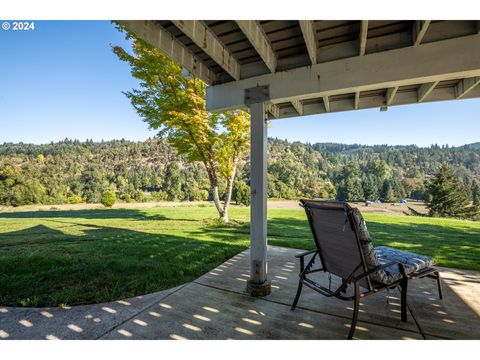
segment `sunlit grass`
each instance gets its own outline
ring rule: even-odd
[[[249,208],[233,206],[231,210],[231,224],[224,226],[215,221],[217,211],[212,207],[161,207],[146,209],[113,209],[64,211],[0,212],[0,305],[46,306],[101,302],[115,300],[161,290],[188,282],[205,273],[246,248],[249,241]],[[441,266],[480,270],[480,222],[390,215],[364,214],[376,245],[387,245],[436,257]],[[314,248],[311,234],[302,209],[270,209],[269,214],[269,244],[306,249]]]

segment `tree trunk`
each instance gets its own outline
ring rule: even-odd
[[[234,167],[232,172],[232,176],[228,179],[227,184],[227,191],[225,197],[223,209],[223,214],[222,219],[225,223],[229,221],[228,214],[229,205],[230,205],[233,188],[233,183],[235,178],[236,172],[236,167]]]
[[[218,212],[221,219],[224,220],[224,216],[225,214],[224,210],[221,205],[219,197],[218,188],[218,184],[212,184],[213,196],[214,203],[216,207]],[[227,223],[228,221],[228,215],[227,217]]]
[[[223,219],[224,213],[224,211],[221,204],[219,196],[218,185],[218,179],[216,173],[215,168],[211,161],[205,161],[204,164],[206,168],[212,191],[213,195],[213,201],[221,219]]]

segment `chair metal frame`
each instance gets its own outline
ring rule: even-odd
[[[322,265],[317,268],[313,268],[317,258],[324,264],[322,252],[313,224],[311,209],[317,207],[323,209],[322,204],[335,203],[341,203],[332,201],[317,201],[318,205],[313,205],[311,200],[308,201],[311,205],[306,204],[305,200],[301,200],[301,206],[305,209],[315,242],[317,249],[302,253],[294,256],[300,260],[300,265],[299,282],[296,294],[290,310],[295,310],[297,305],[304,285],[327,297],[334,297],[341,300],[348,301],[354,301],[354,309],[349,333],[347,338],[352,340],[358,319],[360,299],[387,289],[391,289],[399,287],[401,291],[401,320],[407,322],[407,301],[408,281],[411,279],[428,277],[436,279],[439,293],[439,299],[443,298],[440,279],[440,275],[438,269],[434,267],[427,267],[413,273],[407,274],[404,266],[401,262],[392,262],[384,264],[368,269],[362,249],[358,234],[358,229],[352,215],[352,209],[347,203],[342,202],[345,213],[354,233],[361,256],[361,261],[352,271],[347,277],[342,279],[340,286],[336,289],[332,290],[308,278],[308,275],[319,271],[330,272]],[[402,278],[390,284],[381,284],[370,279],[371,274],[394,265],[398,265]],[[353,285],[354,289],[354,295],[350,296],[346,296],[348,285]],[[305,258],[310,255],[313,255],[306,265],[305,264]],[[365,291],[361,291],[361,287],[365,288],[360,282],[367,285]],[[362,269],[362,273],[355,275],[360,269]]]

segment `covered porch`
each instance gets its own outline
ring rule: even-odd
[[[250,242],[249,260],[250,278],[242,285],[251,296],[265,296],[270,294],[273,280],[267,262],[267,122],[272,119],[376,108],[385,111],[392,106],[435,101],[454,100],[480,97],[480,40],[480,21],[439,21],[431,20],[401,21],[335,21],[317,20],[267,21],[245,20],[236,21],[188,20],[155,21],[118,21],[125,27],[169,56],[184,68],[185,76],[195,75],[209,85],[207,89],[207,110],[214,112],[238,109],[249,109],[251,117],[250,183],[251,191]]]

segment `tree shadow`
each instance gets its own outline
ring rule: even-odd
[[[464,269],[480,270],[480,264],[478,260],[480,256],[480,228],[457,228],[438,225],[409,223],[395,224],[388,224],[370,221],[367,224],[375,246],[388,246],[433,257],[438,261],[439,266]],[[268,244],[303,249],[311,249],[315,246],[309,225],[306,219],[276,217],[268,219]],[[201,232],[207,233],[211,236],[224,240],[234,239],[236,237],[249,238],[249,222],[237,226],[225,227],[219,226],[202,228]]]
[[[376,222],[368,222],[368,227],[374,241],[374,245],[378,246],[382,245],[394,247],[402,250],[416,252],[433,257],[438,261],[438,265],[455,268],[476,270],[480,270],[480,264],[478,260],[480,257],[480,228],[462,228],[428,224],[403,223],[401,224],[387,224]]]
[[[304,249],[311,249],[314,245],[309,226],[307,221],[294,218],[285,218],[268,218],[268,243],[274,245]],[[249,222],[242,222],[240,223],[224,225],[218,224],[205,226],[191,234],[195,236],[202,234],[207,234],[211,237],[225,241],[229,241],[240,238],[244,240],[248,240],[250,235],[250,226]]]
[[[0,234],[0,305],[13,306],[58,306],[62,304],[72,305],[104,302],[141,295],[174,287],[193,280],[245,249],[245,244],[240,241],[226,243],[219,241],[209,240],[166,234],[155,234],[132,230],[91,224],[72,224],[83,228],[80,235],[66,234],[59,230],[41,224],[24,230]]]
[[[84,210],[51,210],[23,211],[0,212],[0,218],[22,219],[31,218],[59,218],[104,219],[118,219],[141,220],[170,220],[170,218],[157,214],[151,215],[139,209],[88,209]],[[175,219],[173,220],[192,221],[196,221],[191,219]]]

